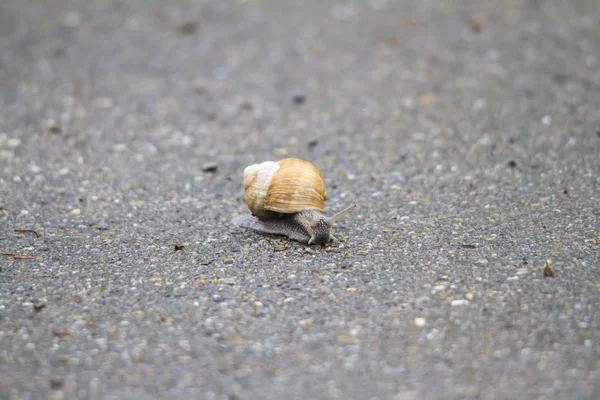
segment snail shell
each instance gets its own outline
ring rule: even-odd
[[[292,214],[307,210],[324,211],[324,203],[327,197],[323,177],[317,168],[309,162],[295,158],[287,158],[277,162],[269,161],[246,167],[243,174],[246,203],[254,216],[264,220],[277,218],[285,214]]]

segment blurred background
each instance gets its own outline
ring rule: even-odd
[[[96,0],[1,0],[0,9],[0,337],[0,398],[153,398],[165,393],[172,398],[455,398],[599,398],[598,297],[598,253],[600,145],[600,3],[596,0],[302,1],[280,0]],[[335,228],[341,244],[326,251],[231,228],[231,216],[245,212],[241,174],[247,164],[293,156],[309,160],[322,171],[328,188],[328,215],[356,202],[360,206]],[[554,261],[558,277],[546,280],[540,272],[547,258]],[[41,236],[18,231],[34,228]]]

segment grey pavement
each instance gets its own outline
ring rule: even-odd
[[[370,0],[319,1],[1,0],[0,17],[0,399],[600,399],[600,2],[593,0],[549,1],[414,1]],[[245,213],[241,175],[245,165],[292,156],[309,160],[323,172],[328,190],[327,215],[355,203],[360,206],[334,228],[339,242],[329,246],[308,246],[276,236],[262,235],[231,226],[231,217]],[[544,276],[545,260],[552,260],[554,276]]]

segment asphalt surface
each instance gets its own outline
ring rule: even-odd
[[[52,1],[2,0],[0,8],[0,399],[19,399],[596,399],[600,398],[600,5],[596,0],[546,1],[259,1]],[[325,211],[330,215],[354,203],[360,206],[334,229],[340,242],[329,247],[311,246],[230,226],[231,217],[246,212],[241,184],[245,165],[292,156],[310,160],[323,172],[329,195]],[[555,276],[543,276],[546,259],[552,260]]]

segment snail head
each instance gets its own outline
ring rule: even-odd
[[[356,204],[337,213],[330,217],[326,217],[321,214],[317,217],[311,215],[310,217],[311,237],[308,242],[308,244],[325,244],[332,240],[337,240],[331,232],[332,225],[336,221],[343,215],[357,207]]]

